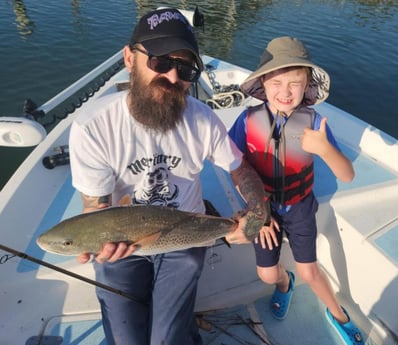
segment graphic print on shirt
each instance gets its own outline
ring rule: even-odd
[[[128,168],[133,175],[142,175],[138,184],[136,184],[132,196],[132,204],[138,204],[168,206],[178,208],[179,204],[176,200],[179,194],[179,187],[171,182],[170,183],[169,172],[177,167],[181,161],[181,157],[161,154],[154,154],[152,157],[142,158],[135,161],[129,164]]]
[[[177,197],[179,192],[178,186],[177,186],[168,182],[168,173],[166,169],[161,167],[154,170],[156,171],[146,173],[141,185],[138,185],[133,193],[132,200],[133,204],[146,204],[163,206],[178,207],[180,204],[174,201]]]

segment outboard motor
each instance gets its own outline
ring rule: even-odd
[[[26,99],[24,103],[23,112],[25,117],[36,120],[34,121],[39,121],[39,119],[44,117],[45,116],[45,112],[43,110],[39,110],[37,105],[30,99]]]
[[[37,106],[30,100],[26,100],[23,108],[24,115],[22,116],[11,117],[1,116],[0,119],[0,146],[15,147],[28,147],[37,145],[46,137],[47,133],[45,128],[38,122],[38,118],[44,116],[44,111],[37,110]]]
[[[46,137],[47,133],[44,127],[39,123],[26,117],[0,117],[0,146],[15,147],[28,147],[37,145]]]
[[[199,10],[198,6],[196,6],[194,11],[193,18],[193,26],[196,27],[203,27],[203,33],[204,31],[204,25],[205,21],[204,16]]]

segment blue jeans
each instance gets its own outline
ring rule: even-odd
[[[102,319],[107,345],[203,345],[194,316],[194,309],[198,280],[202,271],[206,251],[204,247],[145,257],[137,256],[131,256],[113,263],[95,264],[96,280],[137,298],[144,302],[138,302],[97,287],[97,296],[101,305]]]

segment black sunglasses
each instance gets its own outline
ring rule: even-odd
[[[178,77],[182,80],[188,82],[196,82],[199,78],[201,73],[199,69],[180,59],[176,59],[166,56],[155,56],[135,46],[130,49],[135,50],[148,56],[147,65],[150,69],[158,73],[165,73],[169,72],[172,68],[176,67]]]

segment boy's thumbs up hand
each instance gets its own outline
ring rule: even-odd
[[[302,149],[307,152],[321,156],[327,149],[330,144],[327,138],[326,129],[327,118],[322,118],[319,130],[314,130],[309,128],[305,128],[303,134],[301,141]]]
[[[320,127],[319,131],[325,133],[326,135],[326,128],[327,118],[325,117],[321,119]]]

